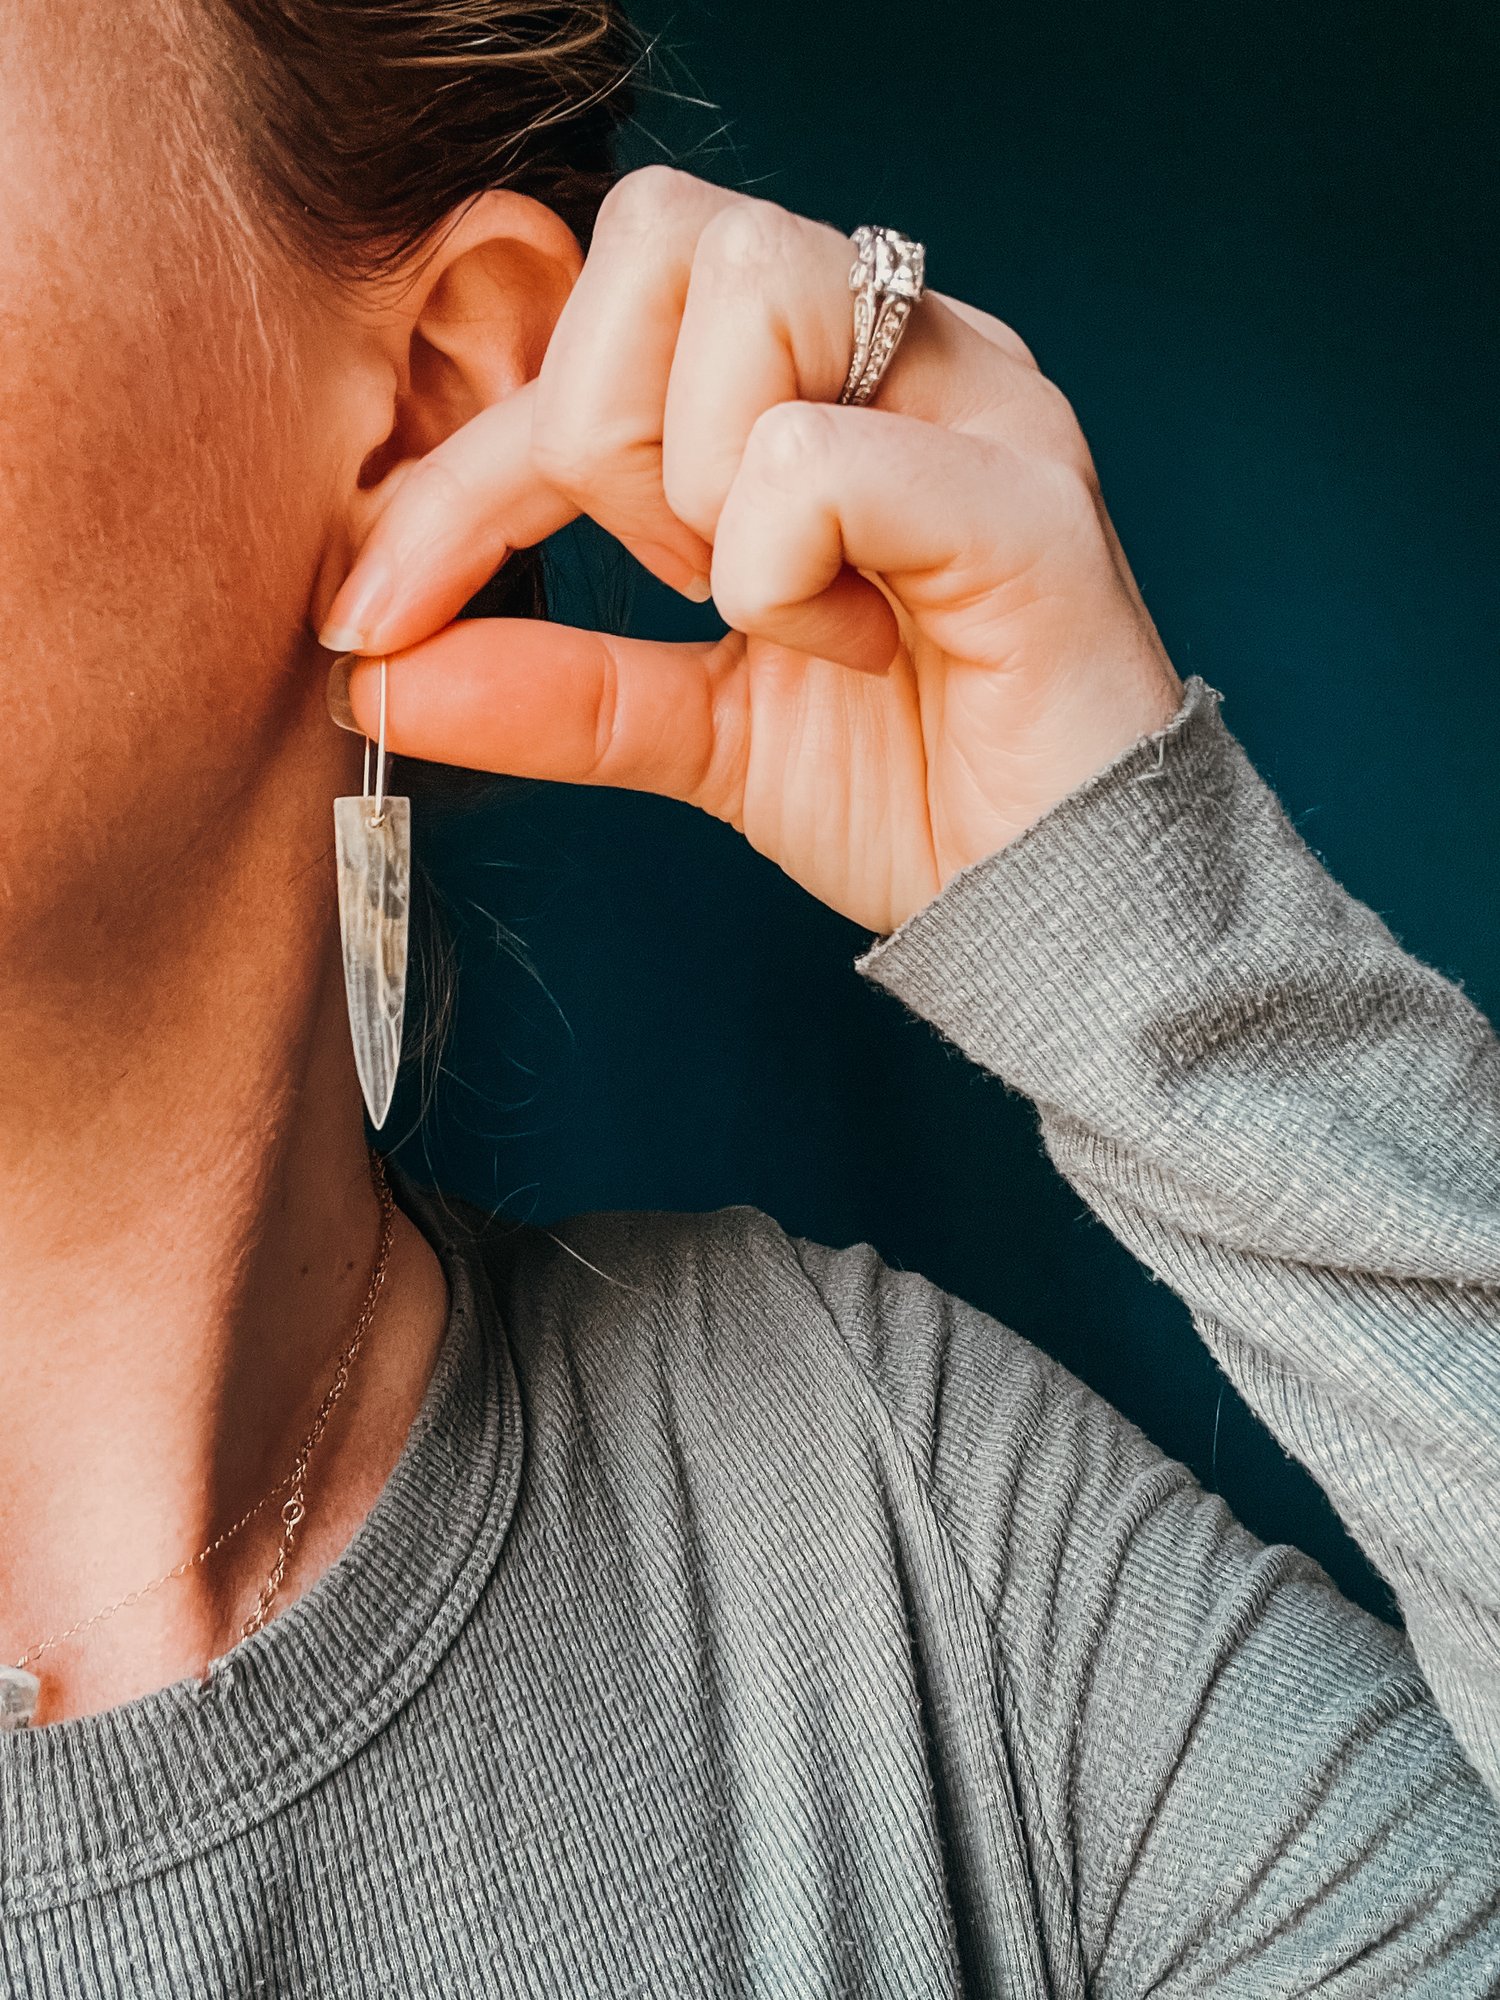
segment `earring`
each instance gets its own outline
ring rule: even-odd
[[[370,794],[370,738],[365,738],[363,792],[359,797],[337,797],[334,802],[338,895],[345,988],[357,1070],[369,1118],[378,1131],[386,1120],[394,1091],[403,1034],[408,948],[410,877],[410,799],[385,794],[387,664],[382,657],[378,748],[374,796]]]

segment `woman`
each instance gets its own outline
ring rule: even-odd
[[[871,405],[840,403],[851,363],[849,244],[802,219],[665,171],[605,183],[629,45],[610,8],[587,0],[15,0],[1,90],[5,109],[1,512],[9,802],[0,919],[0,1971],[6,1993],[49,1995],[1423,1993],[1491,1992],[1500,1973],[1500,1057],[1489,1025],[1318,866],[1220,717],[1215,691],[1176,678],[1133,583],[1063,397],[1010,329],[954,300],[923,297]],[[330,802],[355,791],[387,656],[387,747],[404,758],[663,790],[731,821],[828,904],[876,932],[866,975],[1039,1105],[1060,1168],[1192,1309],[1204,1339],[1289,1449],[1318,1476],[1402,1600],[1410,1643],[1346,1604],[1304,1558],[1261,1546],[1133,1429],[1042,1355],[870,1248],[792,1240],[753,1209],[576,1217],[553,1232],[488,1222],[370,1166],[344,1009]],[[524,619],[450,623],[497,567],[583,510],[694,597],[711,593],[735,632],[716,647],[638,646]]]

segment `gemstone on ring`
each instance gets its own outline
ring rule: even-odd
[[[879,292],[917,302],[924,291],[925,247],[920,243],[891,230],[862,225],[851,236],[857,254],[849,276],[850,290],[857,291],[872,283]]]

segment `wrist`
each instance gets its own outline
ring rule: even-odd
[[[1038,703],[1037,722],[1016,734],[997,763],[990,793],[993,809],[970,820],[954,843],[944,845],[940,855],[940,893],[962,870],[1003,850],[1079,789],[1089,783],[1141,741],[1166,727],[1183,709],[1185,686],[1164,654],[1158,650],[1123,671],[1091,675]]]

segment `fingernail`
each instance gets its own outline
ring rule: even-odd
[[[326,650],[342,654],[363,654],[367,649],[363,633],[354,627],[341,624],[325,626],[319,634],[319,644]]]
[[[705,576],[694,576],[679,587],[682,594],[691,601],[702,604],[710,601],[712,594],[710,580]]]
[[[388,565],[379,557],[358,564],[335,597],[328,618],[319,635],[319,643],[329,650],[341,653],[370,651],[369,641],[392,594],[392,576]]]
[[[351,656],[345,653],[332,661],[326,683],[326,696],[328,711],[332,720],[341,728],[356,734],[364,734],[354,717],[349,697],[348,673]]]

